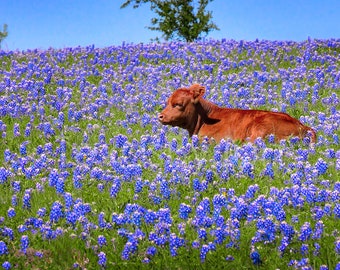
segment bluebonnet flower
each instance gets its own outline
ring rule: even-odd
[[[4,241],[0,241],[0,255],[4,255],[8,254],[8,249],[6,243]]]
[[[260,255],[256,249],[254,248],[252,248],[250,255],[250,257],[252,261],[253,264],[256,265],[260,265],[262,262],[260,256]]]
[[[97,188],[99,192],[103,192],[105,187],[103,183],[99,183],[97,186]]]
[[[64,179],[60,177],[61,178],[58,178],[56,185],[56,189],[57,193],[62,194],[64,194],[64,188],[65,184],[64,183]]]
[[[219,151],[219,146],[215,146],[214,149],[214,159],[216,162],[220,162],[222,158],[222,154],[220,150]]]
[[[335,217],[340,219],[340,203],[336,203],[333,210],[333,215],[334,213]]]
[[[314,248],[313,255],[315,256],[319,256],[320,254],[320,249],[321,247],[319,243],[315,242],[314,243]]]
[[[274,160],[274,150],[271,148],[265,148],[263,152],[262,157],[263,158],[267,160],[272,161]]]
[[[29,245],[29,239],[27,235],[23,235],[21,238],[21,251],[26,254],[26,251]]]
[[[190,206],[186,204],[182,203],[180,204],[179,213],[179,217],[186,220],[187,218],[188,220],[188,216],[192,211],[192,210],[191,206]]]
[[[0,184],[4,184],[7,180],[10,175],[11,175],[10,171],[9,171],[3,167],[0,167]]]
[[[65,208],[67,209],[71,209],[72,205],[73,205],[73,201],[72,194],[68,192],[64,193]]]
[[[255,194],[259,189],[259,187],[256,183],[255,185],[250,185],[247,190],[245,196],[246,199],[250,199],[254,198]]]
[[[6,270],[12,269],[10,268],[12,267],[10,262],[6,261],[2,264],[2,268]]]
[[[202,245],[200,252],[200,259],[202,263],[205,262],[207,253],[209,252],[209,246],[207,244],[203,244],[205,245]]]
[[[21,182],[19,181],[13,181],[12,184],[13,191],[16,193],[20,192],[21,188]]]
[[[12,242],[14,239],[14,233],[12,229],[7,227],[3,227],[2,232],[1,231],[2,236],[6,237],[10,237],[9,238]],[[0,225],[1,223],[1,216],[0,218]],[[1,247],[0,249],[0,256],[1,254]],[[0,248],[2,244],[0,242]]]
[[[249,158],[246,158],[243,162],[242,166],[242,170],[243,174],[251,178],[252,180],[254,177],[254,167],[252,163],[250,163]]]
[[[61,203],[58,201],[57,201],[53,203],[52,206],[50,214],[50,221],[53,222],[58,222],[60,218],[62,218],[64,215],[63,211],[63,207]]]
[[[192,242],[192,247],[195,249],[199,249],[200,245],[200,242],[196,240]]]
[[[136,250],[137,252],[138,243],[136,239],[130,238],[126,243],[123,250],[121,254],[122,259],[125,260],[129,260],[131,255],[135,254]]]
[[[171,233],[169,237],[169,241],[170,253],[172,257],[177,256],[177,252],[178,248],[183,247],[185,242],[183,238],[178,237],[176,234],[172,233]]]
[[[301,227],[300,229],[299,236],[299,240],[304,242],[308,240],[309,240],[312,235],[313,231],[309,222],[305,222]]]
[[[123,148],[123,147],[125,143],[128,139],[127,137],[121,134],[120,134],[115,137],[116,143],[116,147],[119,148]]]
[[[100,252],[98,255],[98,262],[99,266],[104,267],[106,266],[107,262],[106,254],[104,252]]]
[[[115,178],[113,181],[113,183],[110,190],[110,196],[112,197],[116,197],[118,193],[119,192],[121,187],[121,183],[119,178]]]
[[[199,145],[199,139],[197,135],[193,135],[191,139],[192,139],[192,143],[193,147],[197,148]]]
[[[30,190],[26,190],[25,192],[22,200],[23,204],[23,208],[26,209],[30,209],[31,207],[31,192]]]
[[[280,255],[283,256],[283,255],[291,241],[289,237],[284,236],[281,240],[280,244],[278,248]]]
[[[273,179],[274,177],[274,172],[272,163],[267,163],[265,168],[262,173],[262,175],[267,176]]]
[[[199,228],[197,232],[198,234],[198,236],[200,239],[207,240],[207,233],[205,229],[203,228]]]
[[[339,261],[336,265],[334,270],[340,270],[340,263]]]
[[[196,191],[201,191],[201,184],[198,178],[194,178],[192,184],[193,182],[193,189]]]
[[[105,228],[107,224],[105,221],[104,216],[104,212],[100,212],[98,215],[98,224],[100,228]]]
[[[233,261],[236,259],[231,255],[227,255],[225,259],[227,261]]]
[[[40,251],[36,251],[34,255],[39,258],[43,258],[44,254],[41,252]]]
[[[315,224],[315,228],[312,236],[313,239],[321,239],[322,235],[324,231],[324,225],[322,220],[320,220]]]
[[[206,169],[206,178],[205,178],[207,182],[212,182],[214,174],[212,170],[208,169],[207,171]]]
[[[22,224],[18,226],[18,230],[21,234],[22,233],[28,230],[28,227],[26,225]]]
[[[8,217],[10,218],[14,218],[16,215],[15,209],[13,208],[9,208],[7,212]]]
[[[5,162],[9,162],[13,157],[14,156],[9,149],[6,149],[4,152],[4,156]]]
[[[102,235],[99,235],[97,241],[98,239],[98,245],[101,247],[107,244],[106,238]]]
[[[24,141],[21,145],[20,143],[19,151],[20,149],[20,155],[22,156],[26,156],[27,154],[27,147],[26,147],[28,143],[28,141]]]
[[[157,248],[153,246],[149,246],[146,250],[145,254],[150,257],[153,257],[157,252]]]
[[[57,182],[58,182],[59,176],[57,169],[52,169],[49,175],[49,184],[51,187],[56,186]]]
[[[153,211],[149,209],[145,212],[144,219],[147,224],[152,224],[156,221],[157,217],[157,214]]]
[[[18,199],[16,194],[14,194],[11,199],[11,204],[14,208],[15,205],[16,207],[18,203]]]
[[[325,161],[321,158],[319,158],[315,165],[315,169],[317,170],[318,174],[318,175],[322,175],[325,174],[328,168],[328,165],[326,161]]]
[[[20,132],[20,125],[18,123],[14,123],[14,127],[13,131],[14,137],[17,137],[21,135]]]
[[[173,138],[170,144],[170,147],[171,151],[176,151],[178,146],[177,140],[174,138]]]
[[[336,240],[334,244],[335,244],[335,251],[339,256],[340,254],[340,238]]]
[[[258,220],[256,225],[258,230],[255,237],[260,241],[265,241],[272,242],[275,240],[276,230],[276,226],[272,219],[269,217],[265,218],[267,219],[260,219]]]
[[[140,178],[138,178],[135,183],[135,193],[139,193],[142,192],[143,186],[144,184],[142,179]]]
[[[303,256],[307,256],[309,251],[309,247],[308,244],[302,244],[300,249],[302,257]]]
[[[160,191],[162,195],[165,199],[170,199],[170,196],[171,192],[170,194],[169,184],[167,180],[162,180],[160,183]]]
[[[294,228],[285,221],[281,222],[279,227],[283,235],[289,239],[290,239],[294,236],[295,232]]]

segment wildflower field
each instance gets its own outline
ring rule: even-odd
[[[309,39],[303,42],[209,40],[192,43],[126,44],[107,48],[81,47],[58,49],[18,51],[0,51],[0,266],[4,269],[310,269],[340,269],[340,39],[320,40]],[[206,99],[225,107],[252,108],[286,112],[315,130],[318,138],[315,144],[293,138],[273,144],[273,137],[251,143],[241,143],[223,139],[220,143],[188,137],[186,130],[161,125],[156,118],[174,89],[193,83],[206,86]]]

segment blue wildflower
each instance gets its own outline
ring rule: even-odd
[[[16,194],[14,194],[11,199],[11,205],[13,206],[17,206],[18,202],[18,199]]]
[[[4,255],[8,254],[8,249],[6,243],[4,241],[0,241],[0,255]]]
[[[60,177],[60,179],[59,177],[56,183],[56,190],[58,194],[64,194],[64,189],[65,185],[64,183],[64,179]]]
[[[180,204],[179,213],[179,217],[186,220],[187,218],[188,220],[188,216],[192,211],[192,210],[191,206],[190,206],[186,204],[182,203]]]
[[[98,262],[99,266],[104,267],[106,266],[107,261],[106,254],[104,252],[100,252],[98,255]]]
[[[53,222],[58,222],[64,215],[63,211],[63,207],[61,203],[58,201],[57,201],[53,203],[52,206],[50,214],[50,221]]]
[[[7,270],[11,269],[11,263],[7,261],[5,261],[2,265],[3,269]]]
[[[206,240],[207,240],[207,233],[205,229],[203,228],[199,228],[197,232],[198,234],[199,239]]]
[[[123,250],[121,254],[122,259],[125,260],[129,260],[131,255],[135,254],[136,250],[137,252],[138,243],[136,239],[130,238],[126,243]]]
[[[110,196],[112,197],[116,197],[118,193],[119,192],[121,187],[121,183],[119,178],[115,178],[113,181],[113,183],[110,190]]]
[[[23,208],[26,209],[30,209],[31,207],[31,194],[30,190],[26,190],[22,200],[23,202]]]
[[[148,247],[145,253],[147,256],[152,257],[157,253],[157,248],[153,246],[149,246],[151,247]]]
[[[7,212],[8,217],[10,218],[14,218],[16,215],[15,209],[13,208],[9,208]]]
[[[299,236],[299,240],[304,242],[308,240],[309,240],[312,235],[313,231],[311,227],[309,222],[305,222],[301,227],[300,229]]]
[[[333,209],[333,213],[335,216],[335,217],[340,219],[340,203],[336,203]]]
[[[315,165],[315,169],[317,170],[318,174],[318,175],[322,175],[325,174],[328,168],[328,165],[326,161],[325,161],[321,158],[319,158]]]
[[[200,259],[202,263],[205,262],[207,253],[209,252],[209,246],[205,244],[203,245],[202,246],[200,252]]]
[[[254,177],[254,167],[252,163],[251,164],[248,158],[243,162],[242,166],[242,170],[243,174],[251,178],[252,180]]]
[[[6,169],[2,167],[0,169],[0,184],[4,184],[7,180],[10,175],[11,175],[10,171],[9,171]]]
[[[16,193],[20,192],[21,188],[21,182],[19,181],[13,181],[12,184],[13,191]]]
[[[260,255],[257,250],[256,251],[253,247],[250,254],[250,257],[252,261],[253,264],[256,265],[260,265],[262,262],[260,256]]]
[[[21,135],[20,132],[20,125],[17,123],[15,123],[13,129],[14,138],[15,137],[17,137]]]
[[[123,147],[125,143],[128,139],[127,137],[121,134],[120,134],[115,137],[116,147],[119,148],[123,148]]]
[[[107,242],[105,236],[101,235],[99,235],[97,241],[98,241],[98,245],[101,247],[107,244]]]
[[[309,248],[308,244],[302,244],[300,249],[302,257],[303,256],[307,256],[308,252],[309,252]]]
[[[339,256],[340,254],[340,238],[336,240],[334,244],[335,244],[335,251]]]
[[[340,263],[339,261],[336,265],[334,270],[340,270]]]
[[[27,249],[29,245],[29,239],[27,235],[23,235],[21,238],[21,251],[26,254]]]
[[[231,255],[227,255],[225,259],[227,261],[233,261],[236,259]]]

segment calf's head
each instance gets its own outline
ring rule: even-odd
[[[205,91],[205,87],[198,84],[194,84],[188,88],[182,88],[178,89],[168,98],[166,106],[162,112],[157,116],[160,122],[165,125],[178,126],[187,129],[194,124],[197,117],[197,110],[195,106],[199,101],[200,98],[204,95]]]

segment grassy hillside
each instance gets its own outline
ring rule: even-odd
[[[308,40],[304,42],[211,40],[197,43],[127,44],[118,47],[98,48],[93,47],[0,52],[0,261],[4,269],[140,269],[340,269],[340,104],[340,40]],[[294,138],[274,144],[271,138],[243,144],[226,140],[218,144],[188,137],[186,130],[159,125],[157,115],[174,89],[198,82],[206,87],[206,98],[224,107],[253,108],[286,112],[315,129],[319,140],[314,145]]]

